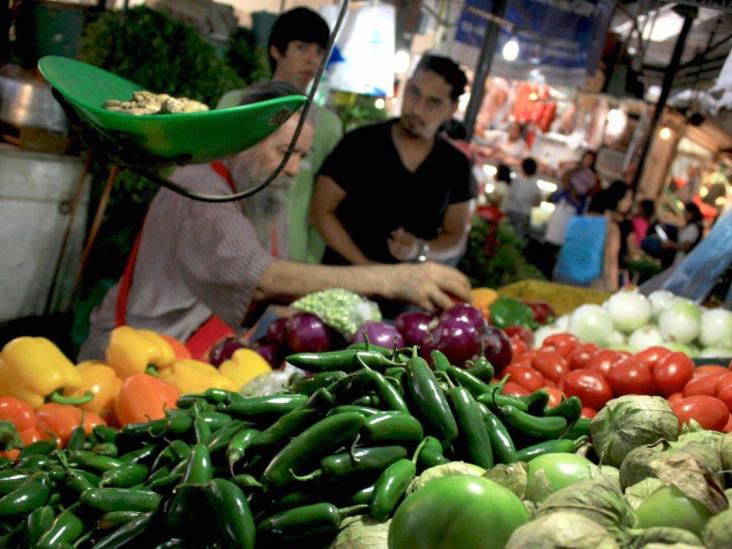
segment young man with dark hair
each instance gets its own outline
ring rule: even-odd
[[[303,162],[299,173],[288,192],[287,220],[288,226],[288,251],[290,260],[317,263],[321,260],[325,246],[317,231],[309,223],[308,214],[315,176],[326,156],[332,151],[343,135],[342,125],[339,118],[327,109],[313,104],[308,118],[315,128],[311,152]],[[271,30],[267,50],[273,80],[288,82],[305,95],[324,56],[330,32],[328,25],[322,17],[308,8],[300,7],[285,12],[278,17]],[[244,90],[235,90],[224,95],[219,103],[218,108],[238,106]]]
[[[311,222],[320,232],[328,246],[324,258],[324,263],[361,265],[431,259],[441,261],[455,260],[462,254],[467,239],[475,190],[468,158],[438,135],[441,125],[451,119],[457,108],[457,100],[465,89],[466,77],[457,64],[445,57],[425,55],[406,84],[400,118],[360,128],[348,133],[323,164],[318,177],[311,207]]]

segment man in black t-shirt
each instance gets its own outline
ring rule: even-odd
[[[448,58],[428,55],[423,58],[406,84],[400,118],[354,130],[346,135],[325,161],[320,169],[310,209],[311,222],[320,232],[328,247],[322,262],[330,264],[348,264],[391,263],[427,259],[442,261],[456,258],[463,252],[469,229],[475,191],[470,164],[465,155],[439,136],[440,125],[451,119],[466,84],[465,75],[458,65]]]

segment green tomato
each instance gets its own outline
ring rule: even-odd
[[[658,489],[645,499],[636,510],[640,528],[647,528],[657,526],[663,526],[681,528],[700,536],[706,523],[713,514],[700,502],[685,496],[683,492],[674,486],[667,485]]]
[[[388,549],[502,549],[514,530],[529,521],[528,513],[519,498],[507,489],[486,478],[466,475],[456,475],[435,479],[405,499],[395,513],[389,528]]]
[[[596,468],[594,464],[583,456],[567,453],[554,453],[540,456],[531,460],[528,464],[528,480],[525,499],[540,503],[551,494],[565,487],[580,481],[589,480],[594,477],[593,472]]]

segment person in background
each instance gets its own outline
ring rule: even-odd
[[[565,174],[566,179],[580,201],[579,213],[583,210],[587,199],[590,198],[600,190],[600,179],[595,169],[596,155],[595,151],[587,150],[582,155],[579,163]]]
[[[635,207],[634,213],[628,221],[629,227],[626,243],[629,258],[636,258],[640,256],[642,251],[642,244],[649,232],[655,221],[655,204],[653,200],[645,199],[637,203]]]
[[[674,258],[673,265],[681,263],[688,253],[696,246],[703,236],[703,217],[700,209],[693,201],[685,204],[685,214],[686,225],[678,231],[678,241],[668,240],[661,245],[666,249],[673,250],[677,253]]]
[[[309,120],[315,129],[311,152],[304,161],[288,192],[287,211],[288,251],[290,260],[320,263],[325,247],[318,233],[309,222],[308,213],[316,174],[327,155],[331,152],[343,135],[342,123],[335,114],[313,103],[309,113]],[[314,11],[303,7],[298,7],[281,14],[274,23],[268,42],[268,55],[273,79],[287,82],[297,88],[298,93],[306,94],[325,53],[330,31],[326,21]],[[239,104],[243,90],[235,90],[224,95],[216,108],[230,107]]]
[[[361,265],[431,259],[448,262],[459,258],[466,244],[476,191],[468,158],[439,136],[439,129],[456,111],[458,98],[464,91],[467,80],[459,66],[448,58],[425,54],[406,85],[400,118],[360,128],[348,133],[323,164],[316,185],[311,208],[311,221],[320,232],[328,246],[323,263],[339,265],[350,264]]]
[[[541,194],[537,184],[536,174],[537,166],[534,158],[527,158],[522,161],[521,168],[521,175],[515,178],[509,188],[508,197],[505,205],[505,209],[510,223],[518,235],[525,239],[528,235],[529,231],[531,209],[539,204],[541,200]]]
[[[538,266],[547,279],[551,279],[560,249],[564,243],[567,224],[572,217],[582,212],[582,203],[575,190],[570,186],[568,181],[565,179],[561,181],[561,186],[548,200],[554,204],[554,209],[550,216],[545,230],[542,259]]]
[[[280,302],[327,288],[340,287],[368,296],[409,302],[426,309],[450,307],[453,297],[469,300],[469,282],[455,269],[434,263],[340,267],[304,264],[287,260],[287,239],[277,235],[278,220],[284,217],[288,188],[310,146],[314,129],[307,123],[281,175],[263,191],[242,201],[215,203],[195,201],[162,187],[152,201],[141,232],[120,282],[110,289],[100,306],[92,311],[90,333],[80,352],[81,359],[103,359],[109,335],[114,328],[125,324],[166,334],[206,349],[221,338],[238,330],[248,322],[253,303]],[[194,191],[215,194],[227,194],[248,188],[268,177],[281,162],[292,141],[299,119],[296,113],[267,138],[249,149],[220,161],[178,168],[170,179]],[[245,89],[242,105],[293,95],[297,90],[285,82],[269,81]]]
[[[503,212],[505,212],[505,205],[512,182],[512,172],[510,167],[505,164],[498,164],[493,184],[494,186],[491,202]]]
[[[514,121],[508,128],[507,132],[496,144],[498,158],[504,163],[510,166],[516,166],[520,165],[521,161],[529,155],[530,151],[528,146],[522,135],[522,126]]]

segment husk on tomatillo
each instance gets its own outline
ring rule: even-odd
[[[651,527],[646,529],[640,530],[633,532],[631,546],[639,549],[645,547],[649,544],[663,544],[664,547],[678,543],[687,544],[694,546],[702,546],[701,540],[693,533],[680,528],[664,527]]]
[[[379,522],[366,515],[361,515],[346,518],[342,521],[340,531],[335,539],[329,547],[329,549],[383,549],[387,547],[389,527],[391,521]]]
[[[704,546],[679,542],[670,544],[654,542],[642,546],[638,549],[705,549]]]
[[[719,441],[719,450],[722,468],[726,471],[732,470],[732,433],[726,433]]]
[[[424,471],[410,483],[406,491],[407,495],[412,493],[423,487],[429,482],[438,478],[455,475],[460,475],[483,476],[487,470],[476,465],[470,463],[458,461],[448,463],[432,467]]]
[[[664,484],[663,482],[656,478],[647,478],[627,488],[624,493],[625,498],[629,505],[633,510],[637,509],[644,500]]]
[[[528,465],[523,462],[518,462],[511,464],[499,464],[486,471],[483,476],[497,483],[513,492],[518,497],[523,500],[525,496],[528,479]]]
[[[636,527],[637,520],[633,511],[624,499],[622,493],[614,486],[603,480],[587,480],[570,485],[552,494],[542,503],[537,512],[536,516],[541,517],[555,512],[564,511],[580,514],[601,525],[616,535],[628,528]]]
[[[705,546],[709,549],[728,549],[732,543],[732,508],[713,516],[707,523],[702,533],[702,538]]]
[[[564,511],[549,513],[537,518],[515,530],[505,546],[505,549],[523,549],[527,548],[538,549],[617,549],[621,547],[610,532],[601,525],[578,513]]]
[[[678,419],[665,399],[661,397],[634,395],[626,395],[609,401],[605,406],[593,419],[591,425],[592,440],[601,463],[614,466],[620,466],[623,460],[630,451],[642,445],[654,443],[661,439],[672,441],[677,440],[679,433]]]
[[[619,480],[622,491],[623,490],[651,476],[652,476],[651,462],[656,459],[668,448],[668,444],[664,441],[659,441],[653,444],[639,446],[630,451],[623,460],[619,470]]]

